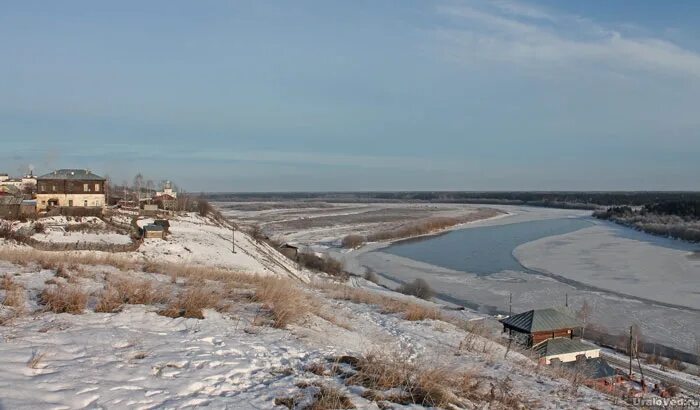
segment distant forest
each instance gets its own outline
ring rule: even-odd
[[[480,192],[458,191],[425,191],[417,192],[406,191],[402,192],[301,192],[279,193],[210,193],[205,196],[212,201],[243,201],[258,202],[299,200],[300,201],[347,202],[423,202],[524,205],[535,206],[598,210],[603,208],[625,206],[635,207],[656,205],[661,206],[665,203],[700,203],[700,192],[555,192],[550,191],[546,192]]]
[[[604,211],[595,211],[594,216],[601,219],[608,220],[656,235],[671,237],[693,242],[700,242],[700,201],[671,201],[644,205],[643,207],[635,209],[629,206],[619,206],[611,207]]]

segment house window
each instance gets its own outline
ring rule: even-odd
[[[95,192],[99,192],[100,191],[100,187],[99,183],[96,183],[95,186]]]
[[[72,207],[73,207],[73,200],[69,200],[68,203],[69,201],[69,205],[67,206]]]
[[[87,184],[84,184],[84,192],[89,192],[89,184],[85,183]]]
[[[56,191],[56,186],[54,185],[52,185],[52,191],[56,192],[54,191]]]
[[[84,202],[84,207],[88,207],[88,202],[86,199]]]

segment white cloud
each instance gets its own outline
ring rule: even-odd
[[[451,24],[437,29],[436,33],[450,57],[468,64],[480,62],[502,62],[537,67],[549,64],[578,66],[582,64],[589,64],[599,69],[607,68],[613,71],[646,71],[664,75],[685,76],[700,79],[700,53],[685,49],[663,39],[623,33],[624,27],[607,27],[582,17],[540,10],[521,3],[498,1],[494,2],[471,2],[438,7],[438,13],[449,18]]]

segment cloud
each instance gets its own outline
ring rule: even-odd
[[[437,10],[438,14],[447,18],[447,23],[436,29],[436,34],[449,57],[465,64],[475,64],[481,62],[503,62],[533,68],[570,66],[575,68],[584,63],[598,70],[605,69],[614,72],[641,71],[670,76],[680,76],[700,79],[700,53],[683,48],[669,41],[652,36],[642,36],[639,29],[629,34],[624,25],[609,27],[579,16],[541,10],[524,4],[504,1],[490,2],[477,1],[439,6]]]

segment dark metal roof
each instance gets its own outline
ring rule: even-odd
[[[143,228],[144,231],[163,231],[164,229],[164,227],[160,225],[152,224],[147,224],[149,225],[145,225]]]
[[[562,329],[582,327],[579,321],[565,313],[559,311],[553,308],[547,309],[542,309],[532,310],[508,317],[501,321],[503,324],[525,333],[529,333]]]
[[[4,206],[11,205],[20,205],[22,202],[22,198],[15,197],[11,196],[0,196],[0,205],[6,205]]]
[[[601,349],[598,346],[584,342],[579,339],[572,339],[564,337],[559,337],[557,338],[549,339],[536,345],[533,349],[540,357],[587,351],[598,349]]]
[[[88,180],[103,181],[106,179],[102,177],[93,173],[89,170],[85,169],[60,169],[44,175],[38,177],[38,179],[45,180]]]
[[[581,370],[583,374],[587,379],[593,380],[616,376],[616,372],[614,368],[609,365],[603,358],[597,357],[599,358],[591,358],[584,360],[579,360],[572,362],[563,363],[563,366],[573,370]]]

